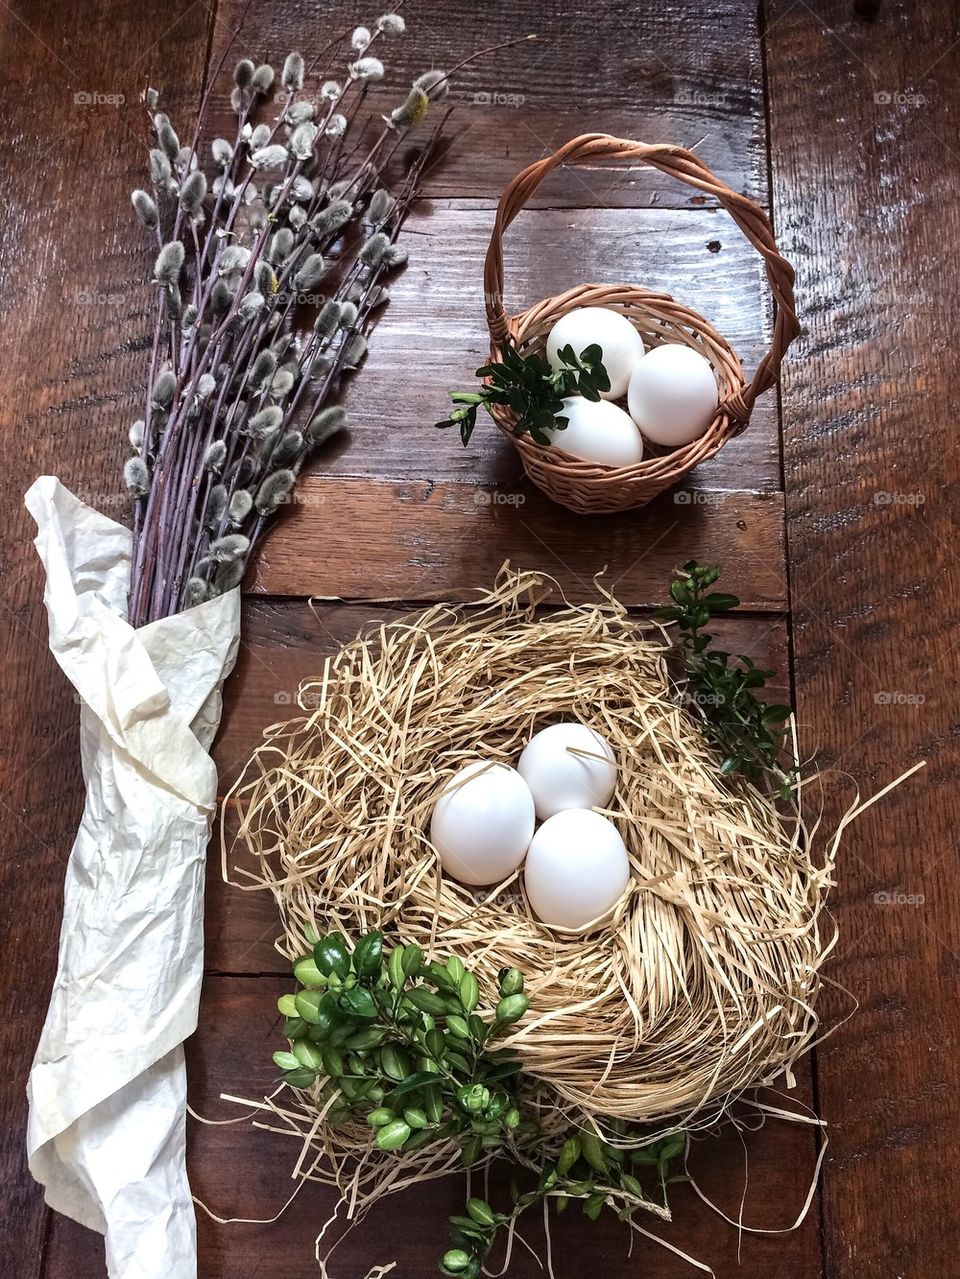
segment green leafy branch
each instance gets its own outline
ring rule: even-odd
[[[476,377],[490,380],[477,392],[450,392],[450,398],[456,406],[445,420],[435,423],[438,428],[458,427],[463,446],[468,445],[476,425],[478,409],[482,406],[489,413],[494,405],[509,408],[518,416],[514,431],[518,436],[528,432],[536,442],[546,446],[551,442],[550,431],[567,427],[567,418],[562,415],[563,399],[576,394],[597,402],[602,392],[610,390],[610,381],[602,362],[602,348],[592,343],[577,356],[569,344],[559,350],[558,357],[563,366],[555,371],[542,355],[534,354],[523,356],[509,341],[501,345],[502,362],[489,363],[476,370]]]
[[[776,673],[758,668],[748,656],[735,656],[711,646],[714,637],[705,630],[714,617],[740,605],[738,596],[709,590],[720,579],[720,567],[705,568],[690,560],[669,587],[673,604],[656,610],[657,619],[676,623],[680,632],[680,649],[685,675],[684,700],[701,714],[708,738],[723,752],[722,774],[738,774],[757,782],[772,778],[780,797],[789,798],[796,783],[795,772],[784,770],[779,763],[791,706],[767,704],[754,695]]]
[[[541,1124],[542,1086],[523,1074],[520,1062],[496,1042],[528,1011],[523,975],[516,968],[501,969],[494,1006],[481,1012],[481,984],[457,956],[430,963],[416,945],[398,945],[386,955],[380,931],[364,935],[352,950],[339,933],[312,939],[313,949],[296,960],[293,970],[300,988],[277,1001],[289,1047],[273,1054],[285,1082],[298,1089],[314,1089],[331,1125],[368,1123],[382,1152],[411,1153],[433,1142],[456,1142],[466,1167],[502,1154],[536,1181],[530,1190],[513,1189],[511,1210],[498,1214],[483,1200],[471,1198],[463,1214],[451,1217],[451,1245],[439,1263],[442,1274],[476,1279],[499,1231],[533,1205],[552,1197],[559,1212],[576,1199],[592,1220],[608,1205],[624,1218],[640,1208],[662,1211],[654,1195],[666,1196],[671,1163],[685,1148],[685,1135],[677,1132],[655,1140],[615,1119],[603,1124],[608,1141],[595,1132],[572,1128],[567,1134],[545,1133]],[[640,1178],[653,1176],[654,1184],[646,1189]]]

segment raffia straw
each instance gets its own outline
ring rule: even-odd
[[[551,592],[546,578],[503,568],[493,590],[470,610],[440,606],[372,630],[340,650],[299,692],[304,716],[272,727],[230,794],[240,819],[232,879],[243,889],[274,893],[284,926],[278,949],[291,959],[303,952],[306,928],[357,935],[383,928],[388,944],[416,942],[429,952],[461,955],[491,995],[499,968],[513,965],[524,973],[532,1007],[504,1044],[521,1059],[551,1147],[573,1123],[589,1128],[609,1117],[650,1125],[651,1138],[665,1129],[705,1130],[724,1118],[734,1100],[787,1074],[816,1036],[820,968],[837,937],[824,907],[842,831],[857,809],[855,803],[831,839],[781,810],[755,787],[720,777],[718,758],[693,715],[680,705],[665,664],[667,644],[660,628],[631,619],[614,598],[542,614],[535,609]],[[576,719],[596,729],[615,749],[619,781],[606,815],[616,823],[630,854],[633,878],[610,923],[586,936],[568,936],[540,925],[529,907],[519,874],[490,889],[474,890],[442,875],[428,832],[432,806],[450,775],[476,757],[514,763],[533,732],[560,719]],[[320,1094],[292,1092],[264,1102],[265,1125],[301,1140],[300,1176],[338,1186],[354,1222],[382,1195],[458,1168],[455,1145],[429,1145],[407,1157],[378,1154],[366,1126],[317,1124]]]

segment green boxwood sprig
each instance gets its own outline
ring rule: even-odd
[[[500,970],[495,1000],[484,1010],[480,982],[458,956],[430,962],[417,945],[397,945],[386,954],[382,933],[375,931],[362,936],[352,949],[340,933],[312,938],[313,946],[292,965],[299,988],[277,1000],[289,1046],[273,1055],[284,1081],[296,1089],[317,1089],[331,1124],[367,1123],[374,1132],[376,1145],[382,1152],[412,1152],[432,1142],[457,1142],[465,1166],[502,1154],[534,1183],[527,1190],[513,1189],[510,1210],[498,1213],[482,1199],[470,1198],[463,1213],[451,1217],[451,1240],[439,1266],[444,1275],[476,1279],[500,1230],[532,1206],[553,1198],[559,1212],[578,1199],[586,1216],[595,1219],[606,1205],[623,1217],[665,1198],[672,1162],[685,1148],[685,1135],[672,1132],[655,1140],[617,1120],[605,1121],[604,1133],[572,1128],[565,1138],[541,1129],[541,1086],[523,1074],[520,1061],[496,1042],[526,1015],[529,1006],[523,975],[515,967]]]
[[[741,600],[735,595],[710,590],[722,573],[718,566],[704,567],[690,560],[670,586],[671,604],[656,610],[654,617],[677,624],[680,634],[680,653],[685,675],[684,700],[702,717],[707,737],[724,753],[720,771],[725,775],[737,773],[754,781],[772,780],[781,798],[789,798],[796,783],[795,774],[780,767],[780,754],[784,744],[785,724],[793,710],[787,705],[767,704],[754,695],[775,672],[758,668],[748,656],[736,656],[712,647],[713,636],[705,630],[714,617],[739,606]]]
[[[524,356],[508,341],[501,345],[502,362],[493,362],[476,370],[476,377],[491,380],[477,392],[450,392],[450,397],[456,406],[445,419],[435,424],[439,428],[458,427],[463,446],[468,445],[476,424],[478,410],[481,406],[490,412],[493,405],[510,408],[518,417],[513,431],[517,436],[528,432],[536,442],[546,446],[551,443],[550,431],[566,428],[568,420],[562,413],[564,398],[576,394],[597,402],[602,392],[610,390],[610,381],[602,360],[602,349],[597,343],[587,346],[578,357],[569,344],[559,350],[558,357],[563,366],[555,371],[546,359],[537,354]]]

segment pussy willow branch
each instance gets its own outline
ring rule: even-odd
[[[373,27],[334,37],[311,62],[310,73],[330,55],[346,58],[345,74],[338,80],[319,77],[312,93],[303,89],[308,72],[300,54],[289,54],[282,71],[283,96],[273,97],[274,69],[241,58],[234,70],[231,100],[237,119],[235,136],[208,145],[216,176],[208,182],[201,163],[207,112],[217,72],[206,83],[191,143],[183,148],[153,89],[145,94],[151,146],[151,191],[134,192],[134,208],[156,237],[158,304],[144,417],[130,430],[134,453],[124,471],[136,501],[129,615],[135,626],[201,602],[239,584],[255,547],[314,451],[342,426],[346,415],[335,403],[344,378],[361,364],[376,311],[389,296],[382,281],[407,258],[396,241],[443,126],[443,120],[412,158],[399,145],[448,91],[449,73],[431,70],[415,80],[404,102],[382,118],[369,109],[369,86],[383,76],[383,64],[370,51],[405,28],[398,14],[384,14]]]

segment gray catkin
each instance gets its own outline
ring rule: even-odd
[[[307,434],[312,443],[319,446],[345,427],[347,419],[346,411],[339,405],[325,407],[315,416],[308,427]]]
[[[250,59],[244,58],[237,62],[234,68],[233,77],[235,84],[242,89],[249,87],[251,85],[256,69],[254,64]]]
[[[393,268],[404,265],[407,261],[408,257],[408,251],[405,246],[396,244],[391,244],[385,251],[382,259],[384,267]]]
[[[282,83],[289,92],[298,92],[303,86],[305,66],[303,57],[299,52],[293,51],[286,56],[282,72]]]
[[[228,519],[233,526],[238,526],[246,519],[253,507],[253,496],[247,489],[237,489],[230,500],[228,511]]]
[[[261,484],[257,492],[255,502],[257,511],[261,514],[267,514],[274,510],[281,505],[292,488],[295,481],[294,471],[287,469],[282,469],[268,476]]]
[[[182,185],[180,193],[180,204],[187,213],[196,213],[202,205],[207,193],[207,181],[202,171],[198,170],[189,175]]]
[[[183,607],[186,609],[194,607],[206,601],[209,596],[209,589],[207,584],[201,577],[190,577],[183,588]]]
[[[211,292],[211,306],[214,314],[221,314],[229,310],[233,300],[233,293],[225,280],[221,279],[216,281]]]
[[[313,326],[316,333],[322,336],[331,336],[339,326],[341,313],[341,305],[335,300],[331,299],[324,303],[317,315]]]
[[[271,384],[270,391],[271,396],[277,399],[282,399],[289,394],[293,387],[295,378],[293,371],[285,368],[280,370],[275,374]]]
[[[286,227],[281,227],[274,234],[269,243],[266,256],[271,263],[280,264],[288,257],[293,250],[295,243],[294,234]]]
[[[276,282],[276,278],[271,263],[261,260],[255,265],[253,276],[253,282],[255,289],[264,294],[272,292]]]
[[[170,160],[162,149],[155,148],[150,151],[149,158],[150,178],[155,187],[165,187],[170,182],[172,175]]]
[[[449,74],[439,70],[431,70],[421,75],[414,83],[414,88],[419,89],[426,93],[430,101],[439,101],[446,97],[449,91]]]
[[[175,131],[168,121],[164,120],[157,129],[157,135],[160,146],[170,161],[176,160],[180,149],[180,141]]]
[[[184,245],[180,241],[176,240],[164,244],[157,256],[154,267],[154,277],[157,282],[169,286],[177,284],[183,266],[185,255]]]
[[[252,365],[249,377],[250,385],[255,392],[261,390],[273,376],[277,366],[277,358],[271,350],[263,350],[257,356]]]
[[[384,67],[380,59],[370,56],[360,58],[348,66],[348,70],[353,78],[371,81],[383,79]]]
[[[220,524],[226,511],[228,500],[228,492],[225,485],[219,483],[212,486],[208,495],[205,516],[205,525],[212,530],[216,529]]]
[[[326,235],[341,229],[349,221],[353,214],[353,207],[348,201],[341,199],[334,199],[327,207],[319,212],[313,220],[313,225],[319,235]]]
[[[354,369],[361,363],[367,352],[367,342],[365,337],[358,333],[348,340],[344,351],[343,362],[345,368]]]
[[[249,551],[250,544],[249,540],[244,534],[232,533],[216,539],[209,545],[208,556],[216,563],[228,563],[238,559]]]
[[[290,137],[288,145],[288,149],[295,158],[302,161],[306,161],[312,158],[318,131],[316,126],[309,120],[295,127]]]
[[[148,193],[140,189],[135,189],[131,195],[131,201],[134,209],[140,221],[147,227],[153,229],[158,225],[159,216],[156,203]]]
[[[376,226],[382,225],[391,214],[396,206],[396,200],[386,189],[380,188],[372,196],[369,204],[368,215],[372,223]]]
[[[249,260],[250,252],[242,245],[230,244],[222,249],[217,259],[218,273],[223,276],[243,268]]]
[[[315,289],[322,279],[326,269],[326,264],[321,254],[315,253],[309,255],[295,275],[294,284],[296,291],[307,292]]]
[[[251,164],[258,169],[268,169],[281,167],[286,163],[288,156],[287,148],[279,144],[271,144],[254,151],[250,157]]]
[[[238,310],[241,319],[245,320],[249,320],[256,316],[265,304],[265,299],[263,294],[255,290],[251,290],[245,294],[241,300]]]
[[[212,473],[219,473],[223,466],[226,456],[226,443],[222,440],[212,441],[204,454],[203,465],[206,470]]]
[[[150,479],[148,467],[140,457],[131,457],[124,466],[124,480],[129,491],[137,497],[146,496],[150,488]]]
[[[381,232],[377,232],[364,243],[359,255],[362,263],[367,266],[373,268],[381,263],[385,254],[390,247],[390,242],[387,236]]]
[[[313,103],[305,101],[297,101],[288,106],[284,114],[284,119],[293,127],[314,119],[315,113],[315,107]]]
[[[257,67],[252,77],[250,87],[257,93],[264,96],[270,92],[275,79],[275,70],[270,64],[264,63]]]
[[[299,430],[288,430],[282,436],[274,447],[271,457],[271,464],[283,467],[289,466],[299,456],[304,444],[304,437]]]
[[[153,403],[160,408],[165,409],[171,406],[176,389],[176,377],[172,370],[166,369],[160,372],[154,382],[152,390]]]
[[[261,439],[273,432],[280,426],[283,416],[283,410],[278,405],[270,405],[261,410],[248,420],[246,427],[247,433],[257,439]]]

